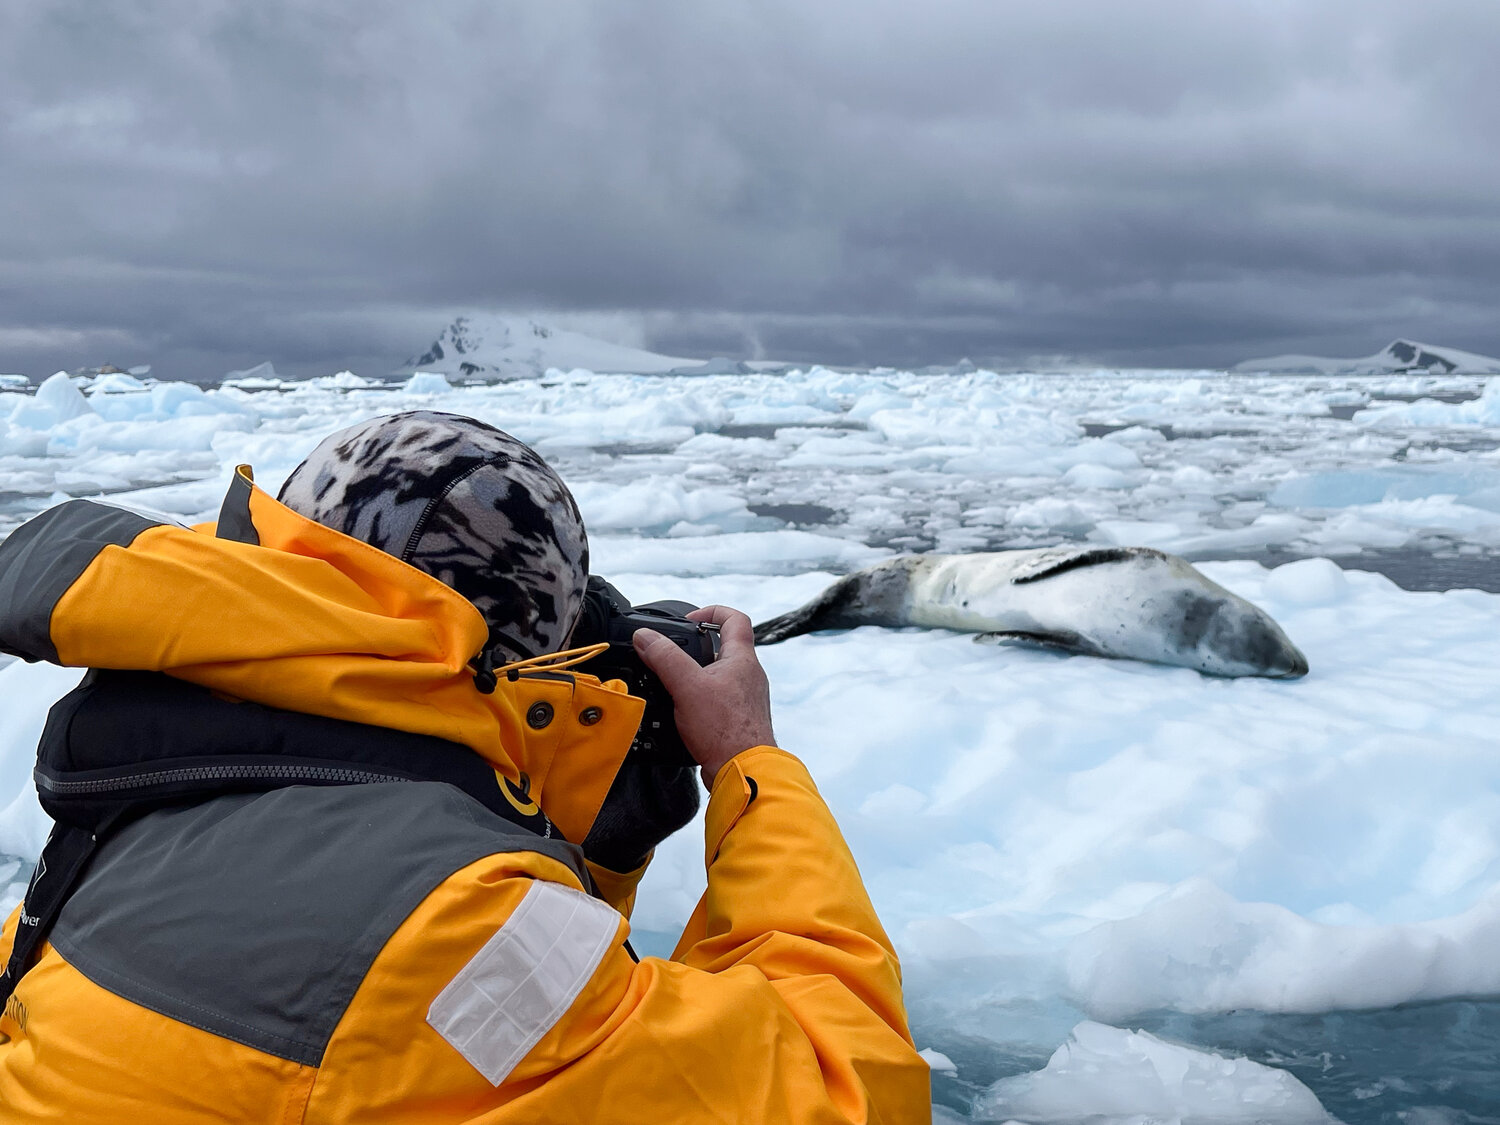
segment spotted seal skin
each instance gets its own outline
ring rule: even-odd
[[[474,604],[490,627],[492,645],[504,658],[515,659],[556,651],[566,642],[582,605],[589,560],[586,530],[574,499],[559,477],[528,445],[496,428],[469,417],[433,411],[414,411],[362,422],[328,436],[286,481],[278,498],[300,514],[380,548],[442,581]]]
[[[867,625],[932,627],[977,633],[976,641],[1040,646],[1068,652],[1186,667],[1212,676],[1296,678],[1309,672],[1306,658],[1267,613],[1208,579],[1183,559],[1148,548],[1066,547],[963,555],[907,556],[889,560],[843,578],[803,607],[755,626],[756,642],[769,645],[810,631]]]

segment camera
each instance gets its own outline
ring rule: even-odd
[[[643,716],[630,752],[645,753],[662,764],[696,765],[677,732],[673,700],[658,677],[647,668],[636,653],[631,639],[638,628],[651,628],[675,643],[704,667],[718,657],[720,641],[717,625],[687,621],[685,615],[697,607],[683,601],[665,600],[634,606],[606,580],[590,575],[578,620],[569,643],[573,648],[607,642],[609,649],[576,666],[576,670],[596,676],[601,680],[623,680],[630,694],[646,701]]]

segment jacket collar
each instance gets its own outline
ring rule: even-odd
[[[327,571],[349,580],[387,613],[408,621],[413,616],[430,625],[431,647],[407,660],[393,659],[380,634],[386,618],[348,596],[318,599],[317,611],[356,618],[368,631],[369,645],[343,644],[343,650],[309,654],[297,639],[297,607],[310,611],[304,589],[291,591],[284,652],[258,644],[253,666],[239,676],[197,676],[192,669],[167,669],[178,675],[255,701],[284,707],[291,688],[292,709],[359,720],[399,730],[438,735],[466,744],[490,763],[525,813],[528,799],[541,807],[569,840],[584,839],[634,738],[644,705],[616,681],[603,685],[593,676],[536,665],[500,669],[495,688],[489,695],[476,688],[472,664],[488,639],[484,621],[472,604],[435,578],[363,542],[301,516],[255,485],[250,466],[238,466],[216,523],[193,529],[241,552],[251,547],[262,570],[274,577],[294,569],[308,572],[313,585],[337,591],[350,589],[348,582],[319,583]],[[318,678],[327,690],[317,694],[298,692],[290,682],[310,654],[335,666]],[[226,606],[225,622],[233,622],[235,606]]]

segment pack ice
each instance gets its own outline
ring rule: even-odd
[[[129,377],[0,386],[0,534],[65,496],[99,496],[187,522],[212,517],[234,464],[249,461],[270,489],[329,431],[369,416],[422,406],[473,414],[534,444],[572,484],[590,527],[594,566],[631,597],[731,603],[760,620],[802,604],[839,575],[899,552],[997,550],[1068,543],[1141,544],[1191,556],[1209,577],[1272,614],[1313,667],[1305,681],[1209,680],[1187,670],[976,646],[948,632],[865,628],[805,636],[765,650],[780,739],[807,761],[845,830],[904,963],[915,1036],[932,1061],[939,1120],[1147,1121],[1475,1120],[1500,1101],[1500,1084],[1471,1065],[1478,1044],[1500,1041],[1500,640],[1500,595],[1476,589],[1406,590],[1377,570],[1500,588],[1500,378],[1449,372],[1278,376],[1104,371],[1063,375],[807,370],[777,375],[624,376],[552,369],[543,378],[461,388],[437,375],[387,383],[347,373],[293,385],[264,374],[212,388]],[[47,830],[29,783],[30,756],[48,705],[78,673],[15,663],[0,670],[0,883],[14,904]],[[688,829],[659,849],[634,918],[638,949],[663,953],[703,887],[701,841]]]

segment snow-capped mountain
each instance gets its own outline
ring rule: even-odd
[[[1285,355],[1244,361],[1231,369],[1237,372],[1262,372],[1276,374],[1319,374],[1339,376],[1403,374],[1407,373],[1454,374],[1500,374],[1500,359],[1450,348],[1433,346],[1398,338],[1374,355],[1356,360],[1300,355]]]
[[[443,373],[454,378],[499,379],[535,377],[550,368],[568,369],[583,368],[600,373],[655,374],[700,367],[703,361],[667,356],[610,342],[576,332],[553,328],[526,317],[495,315],[458,316],[421,355],[409,361],[408,369]]]

